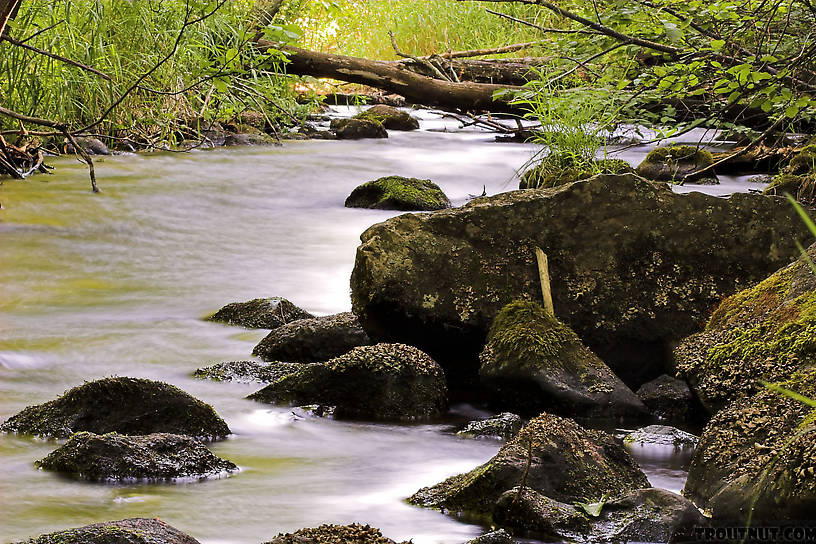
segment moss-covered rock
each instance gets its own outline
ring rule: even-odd
[[[114,377],[85,383],[68,391],[57,399],[38,405],[28,407],[4,422],[0,428],[3,432],[13,432],[43,436],[65,438],[76,432],[86,431],[98,434],[113,432],[130,435],[142,435],[154,433],[171,433],[211,439],[223,438],[232,433],[227,425],[216,413],[213,408],[176,387],[165,383],[145,379]]]
[[[695,146],[681,145],[673,145],[664,147],[659,147],[651,151],[640,165],[636,169],[637,174],[648,179],[659,181],[678,182],[685,181],[689,183],[706,184],[718,184],[719,182],[716,176],[710,172],[692,176],[685,180],[685,176],[714,164],[713,156],[710,152]]]
[[[583,428],[573,420],[547,414],[542,414],[531,421],[489,461],[470,472],[452,477],[434,486],[421,489],[408,500],[417,505],[442,509],[452,512],[466,512],[477,515],[487,515],[493,512],[496,502],[504,492],[520,485],[526,472],[526,485],[536,492],[560,502],[595,501],[605,495],[616,496],[635,489],[649,486],[645,475],[619,442],[608,433]],[[528,456],[531,462],[527,470]]]
[[[816,205],[816,144],[809,144],[793,157],[783,172],[774,177],[771,183],[765,190],[764,194],[777,195],[791,194],[802,203],[812,206]]]
[[[583,345],[575,333],[536,303],[524,300],[511,302],[501,310],[494,321],[487,338],[487,343],[480,356],[480,378],[495,402],[527,414],[535,414],[546,411],[567,415],[615,417],[625,415],[641,415],[646,413],[645,407],[633,392],[593,353]]]
[[[201,544],[196,539],[157,519],[132,518],[123,520],[99,523],[72,529],[45,534],[16,544]]]
[[[368,120],[380,123],[385,128],[391,130],[406,131],[410,131],[419,129],[419,122],[408,113],[391,106],[383,104],[378,104],[356,115],[353,119],[359,119]]]
[[[282,361],[303,363],[322,362],[346,353],[355,347],[369,345],[371,341],[361,326],[356,316],[351,311],[338,314],[301,320],[284,325],[274,330],[255,346],[253,354],[266,361]]]
[[[572,156],[561,154],[551,154],[544,158],[539,164],[525,172],[521,177],[519,189],[547,188],[560,186],[564,184],[589,178],[598,174],[608,174],[613,175],[634,173],[634,169],[625,161],[621,159],[600,159],[594,160],[590,163],[578,161]]]
[[[502,529],[498,529],[484,534],[467,542],[467,544],[516,544],[516,542],[509,533]]]
[[[387,131],[380,122],[367,119],[357,119],[345,118],[343,119],[333,119],[330,124],[331,129],[336,135],[338,139],[354,139],[377,138],[388,138]]]
[[[761,386],[759,380],[772,382],[788,379],[793,373],[816,363],[816,276],[802,257],[792,264],[778,271],[755,286],[740,292],[722,301],[710,319],[705,331],[687,338],[674,351],[678,368],[686,377],[697,396],[712,414],[733,399],[754,392]],[[807,250],[811,258],[816,258],[816,243]]]
[[[246,302],[228,304],[206,319],[249,328],[273,329],[290,322],[302,319],[313,318],[313,315],[298,307],[286,299],[279,297],[253,299]]]
[[[527,487],[514,487],[501,495],[498,499],[492,515],[493,522],[497,525],[509,529],[514,535],[525,536],[532,536],[545,541],[572,541],[574,537],[583,540],[582,536],[588,532],[590,524],[588,517],[572,505],[553,500]]]
[[[664,374],[644,384],[637,390],[636,394],[647,407],[653,415],[662,420],[678,423],[693,421],[699,418],[702,408],[694,397],[688,385],[685,381]]]
[[[718,412],[705,428],[692,461],[683,493],[700,507],[709,510],[714,521],[745,523],[749,518],[756,522],[779,522],[785,520],[810,520],[816,507],[816,410],[800,401],[768,389],[761,389],[751,396],[739,398]],[[816,398],[816,370],[809,367],[777,385],[810,398]]]
[[[437,363],[423,352],[410,346],[395,344],[378,344],[354,348],[345,354],[321,364],[309,364],[294,373],[281,378],[248,397],[263,402],[293,405],[315,404],[335,407],[334,416],[340,418],[387,420],[424,420],[441,414],[447,406],[447,392],[444,373]]]
[[[233,361],[220,363],[197,369],[193,374],[194,378],[209,379],[219,381],[231,381],[241,383],[269,383],[299,370],[303,364],[298,363],[241,361]]]
[[[237,466],[231,462],[218,457],[208,450],[202,442],[192,437],[165,433],[157,433],[144,436],[131,436],[114,433],[101,435],[85,432],[73,434],[66,443],[36,464],[43,469],[64,473],[83,479],[94,480],[165,480],[186,477],[203,478],[237,470]]]
[[[309,528],[301,529],[293,533],[281,534],[264,544],[396,544],[394,541],[383,536],[379,529],[355,523],[350,525],[322,525],[316,528]]]
[[[405,214],[370,227],[362,236],[351,281],[353,309],[374,341],[399,342],[417,346],[435,357],[446,369],[450,381],[474,377],[489,328],[501,308],[516,299],[540,300],[540,283],[534,248],[539,247],[548,255],[555,314],[625,382],[643,383],[667,371],[669,344],[699,330],[719,301],[771,273],[797,256],[796,239],[805,239],[808,231],[787,201],[751,194],[736,194],[724,199],[695,192],[681,195],[632,175],[596,177],[550,189],[514,191],[472,201],[463,207],[426,214]]]
[[[386,209],[406,211],[429,211],[445,209],[451,206],[449,199],[439,187],[430,180],[426,180],[396,176],[389,176],[367,182],[355,188],[345,202],[345,207],[356,208]]]
[[[483,420],[473,421],[469,422],[463,430],[456,433],[459,436],[470,438],[480,438],[484,437],[508,440],[517,434],[522,427],[523,422],[519,415],[506,412]]]

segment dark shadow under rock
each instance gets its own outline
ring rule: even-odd
[[[254,348],[253,354],[266,361],[282,361],[302,363],[322,362],[346,353],[353,348],[371,344],[370,340],[355,315],[350,312],[296,321],[282,326],[274,330]]]
[[[674,423],[683,423],[697,420],[700,416],[702,407],[693,395],[688,385],[685,381],[663,374],[657,378],[644,384],[638,389],[636,394],[647,407],[657,418]]]
[[[196,539],[157,519],[133,518],[116,521],[104,522],[71,529],[44,534],[16,544],[201,544]]]
[[[207,318],[208,320],[241,326],[248,328],[274,329],[288,323],[301,319],[313,318],[313,315],[298,307],[285,298],[277,297],[255,299],[245,302],[238,302],[228,304]]]
[[[232,361],[219,363],[198,369],[192,375],[197,378],[244,383],[270,383],[282,377],[297,372],[303,365],[299,363],[244,361]]]

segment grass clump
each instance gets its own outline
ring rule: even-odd
[[[520,189],[557,187],[564,184],[589,178],[598,174],[610,174],[615,175],[635,172],[626,161],[619,159],[594,159],[590,161],[576,160],[575,156],[555,153],[546,156],[538,165],[524,173],[519,184]]]

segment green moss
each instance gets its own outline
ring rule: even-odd
[[[710,152],[694,146],[682,145],[673,145],[664,147],[658,147],[650,152],[636,170],[638,174],[648,179],[663,181],[681,181],[686,175],[714,164],[714,159]],[[716,178],[705,174],[701,177],[691,177],[695,181],[699,183],[716,182]]]
[[[771,184],[765,189],[764,194],[777,195],[791,194],[799,201],[810,206],[816,205],[816,144],[809,144],[793,157],[783,172],[774,177]]]
[[[791,160],[787,169],[789,173],[800,174],[811,173],[816,172],[816,144],[810,144],[806,146]]]
[[[712,330],[719,329],[763,315],[779,305],[786,297],[790,289],[795,270],[794,267],[787,267],[775,273],[752,288],[746,289],[724,300],[715,311],[707,325],[706,330]]]
[[[441,189],[433,181],[397,176],[387,176],[358,186],[351,194],[345,202],[345,207],[359,207],[380,209],[415,210],[438,210],[450,207],[450,201]]]
[[[519,185],[520,189],[557,187],[564,184],[589,178],[597,174],[620,174],[631,173],[635,170],[623,159],[601,159],[590,162],[576,160],[573,156],[555,153],[547,156],[536,166],[523,174]]]

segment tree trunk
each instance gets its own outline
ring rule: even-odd
[[[510,97],[506,95],[493,96],[498,92],[508,90],[520,90],[516,86],[466,82],[458,83],[436,79],[409,70],[404,63],[372,60],[333,54],[321,53],[289,46],[283,48],[291,61],[285,65],[286,72],[295,75],[305,75],[321,78],[328,78],[365,85],[403,96],[412,103],[452,109],[468,110],[519,111],[509,103]],[[260,39],[258,43],[261,48],[272,47],[270,43]]]
[[[9,20],[15,16],[21,2],[21,0],[0,0],[0,36],[2,36],[5,31],[6,26]]]
[[[500,85],[521,86],[533,79],[537,79],[537,73],[534,68],[546,62],[545,58],[479,59],[445,59],[440,57],[435,64],[441,65],[440,70],[447,75],[453,70],[459,80],[478,83],[488,83]],[[410,70],[431,77],[435,76],[431,70],[425,65],[408,60],[395,61],[405,66]]]

